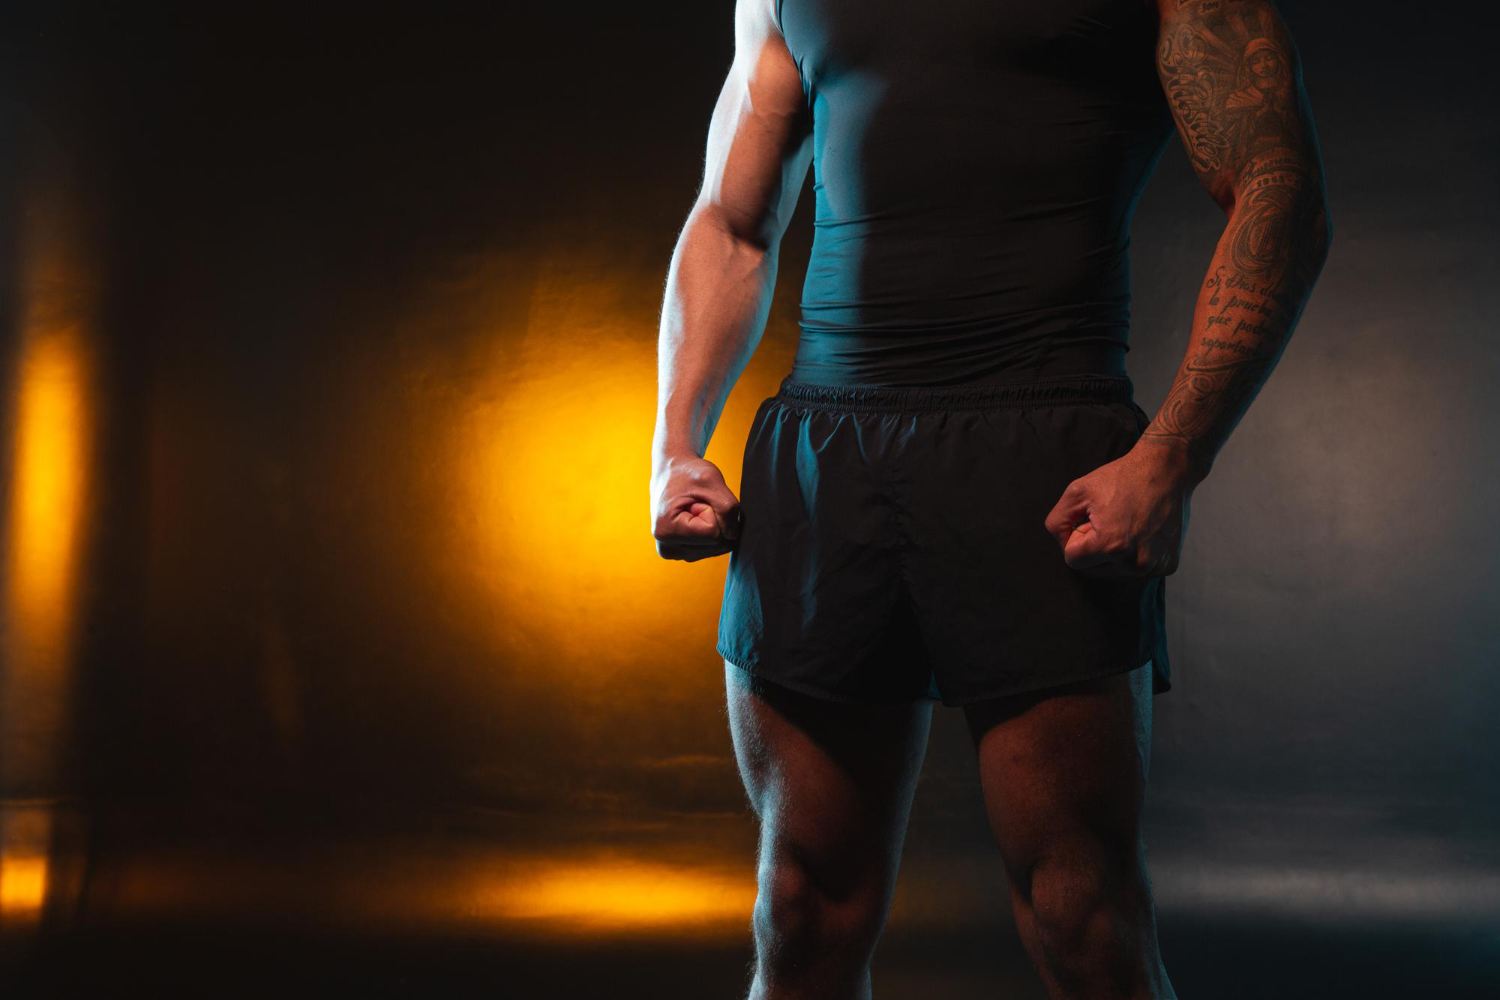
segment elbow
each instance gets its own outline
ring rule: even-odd
[[[779,243],[780,230],[771,219],[753,217],[746,213],[734,211],[722,203],[704,199],[695,206],[692,216],[698,221],[709,226],[741,247],[763,254],[774,251]]]
[[[1298,271],[1315,276],[1320,272],[1329,255],[1333,239],[1333,224],[1325,190],[1321,184],[1289,185],[1274,195],[1270,187],[1233,191],[1226,195],[1227,232],[1243,230],[1245,226],[1258,227],[1262,237],[1280,247],[1280,252],[1296,262]]]

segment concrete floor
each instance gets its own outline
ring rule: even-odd
[[[226,999],[341,995],[428,998],[482,995],[555,1000],[670,997],[741,998],[750,952],[737,944],[643,940],[604,942],[521,942],[473,938],[305,936],[290,928],[223,924],[162,925],[76,934],[32,950],[22,966],[11,965],[7,995],[14,998],[211,997]],[[1500,941],[1495,932],[1456,927],[1365,930],[1163,917],[1162,945],[1178,994],[1187,1000],[1294,1000],[1444,998],[1493,998],[1500,979]],[[873,983],[879,1000],[968,1000],[981,997],[1039,1000],[1045,997],[1007,928],[996,934],[891,935],[877,954]]]

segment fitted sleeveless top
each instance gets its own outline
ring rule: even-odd
[[[1129,223],[1134,206],[1174,127],[1154,69],[1156,15],[1142,0],[775,0],[775,17],[798,68],[813,123],[815,234],[800,305],[801,336],[791,379],[830,385],[930,385],[982,383],[1079,368],[1123,374],[1129,327]]]

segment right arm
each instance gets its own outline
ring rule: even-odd
[[[779,246],[811,161],[811,123],[797,67],[773,19],[773,0],[738,0],[735,15],[736,52],[709,125],[704,181],[674,250],[668,273],[659,340],[657,417],[652,449],[653,528],[659,555],[691,561],[729,551],[738,535],[738,503],[717,468],[703,457],[727,397],[761,339],[774,291]]]

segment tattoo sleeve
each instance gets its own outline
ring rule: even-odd
[[[1181,138],[1198,177],[1227,212],[1227,222],[1197,299],[1188,351],[1161,408],[1141,440],[1181,451],[1197,479],[1207,475],[1217,454],[1276,365],[1321,270],[1331,237],[1321,162],[1296,50],[1272,0],[1159,0],[1162,12],[1157,51],[1157,70]]]

